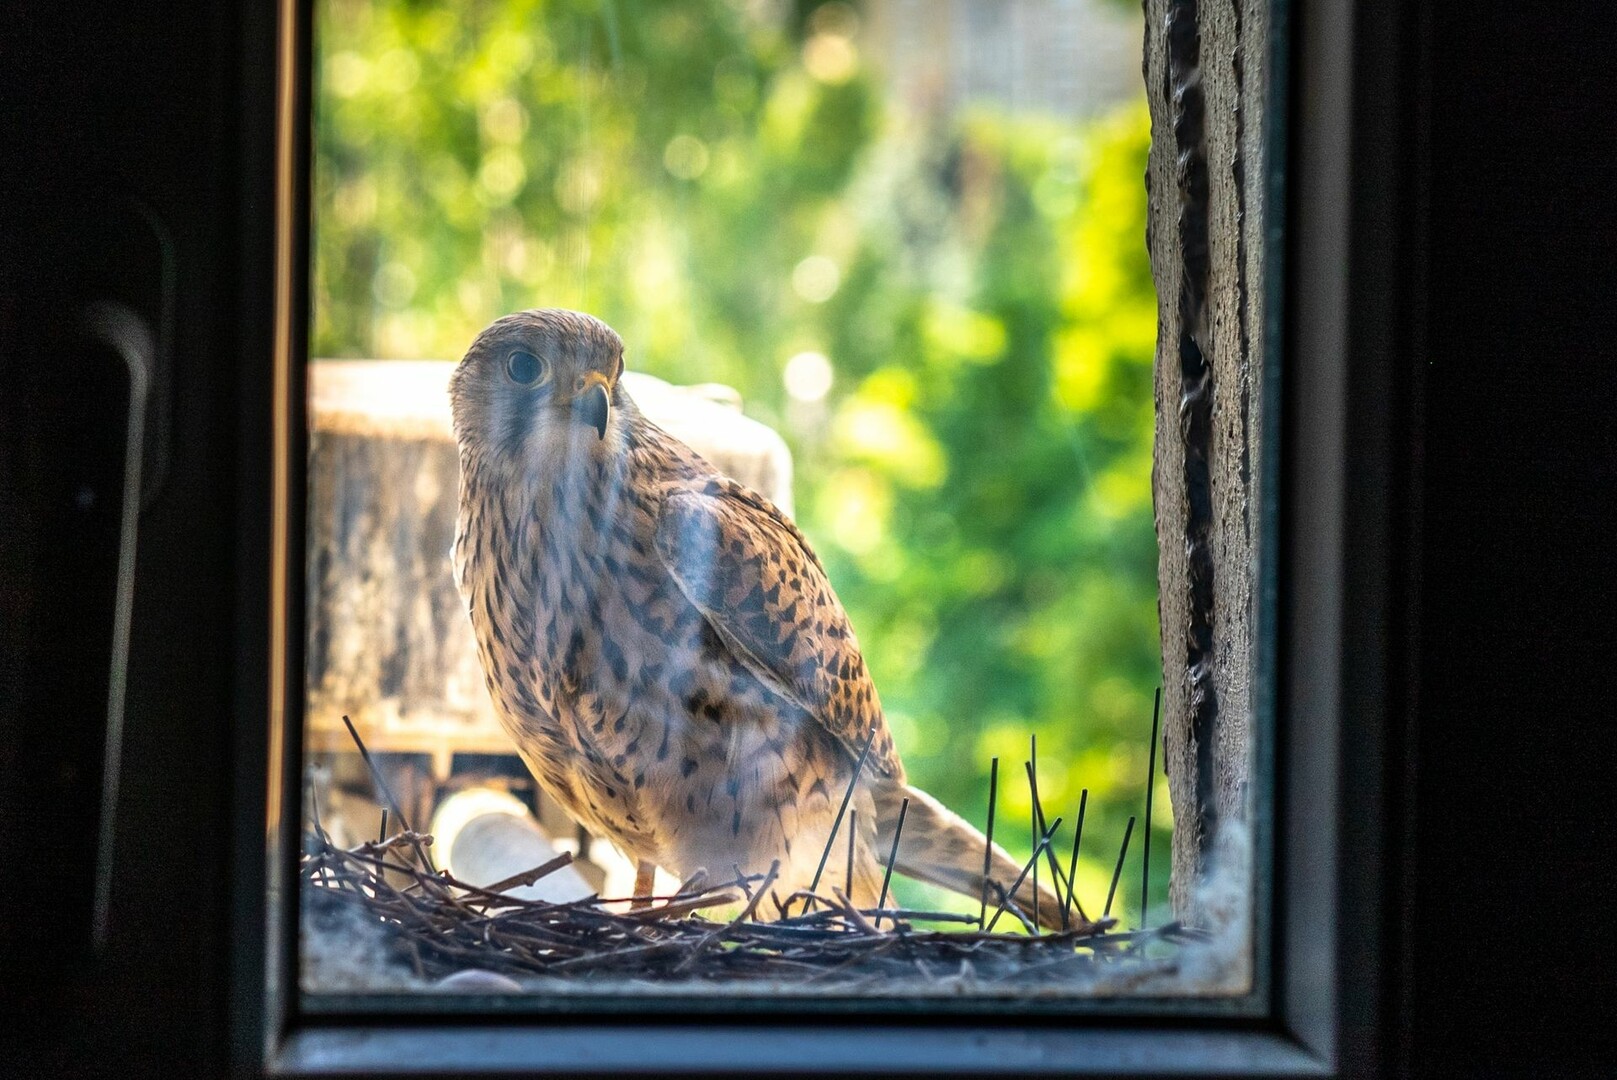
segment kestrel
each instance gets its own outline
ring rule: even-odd
[[[585,827],[638,861],[646,886],[652,865],[676,875],[763,873],[779,860],[776,894],[783,898],[813,882],[850,783],[853,794],[822,889],[842,884],[850,829],[855,847],[850,899],[864,909],[875,906],[901,803],[910,800],[894,870],[979,898],[983,893],[984,835],[925,792],[908,785],[856,637],[811,545],[790,519],[759,494],[720,474],[694,451],[646,419],[623,388],[624,343],[608,325],[584,313],[544,308],[501,317],[475,339],[449,385],[462,478],[454,564],[496,711],[542,790]],[[1022,868],[995,846],[989,895],[995,903]],[[1040,921],[1059,926],[1058,899],[1039,888]],[[1024,912],[1035,908],[1031,878],[1014,897]]]

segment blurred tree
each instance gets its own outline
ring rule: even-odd
[[[1029,801],[1022,779],[1030,732],[1040,735],[1040,792],[1050,816],[1074,817],[1080,787],[1091,789],[1080,897],[1101,905],[1126,816],[1142,811],[1152,690],[1159,667],[1150,483],[1155,300],[1144,243],[1144,171],[1149,132],[1143,103],[1091,124],[984,113],[920,120],[891,108],[857,49],[857,11],[844,3],[798,4],[782,19],[724,0],[653,3],[524,0],[448,5],[400,0],[324,0],[318,21],[313,354],[322,356],[457,357],[484,323],[531,305],[581,307],[613,323],[629,344],[631,366],[677,381],[723,381],[741,390],[749,412],[781,429],[798,454],[798,506],[856,627],[913,778],[978,822],[985,815],[989,758],[1001,757],[1001,839],[1025,852]],[[1166,901],[1168,798],[1158,788],[1154,897]],[[1124,875],[1119,902],[1134,920],[1138,870]]]

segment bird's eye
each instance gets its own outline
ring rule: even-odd
[[[548,376],[548,364],[540,358],[529,352],[519,350],[509,354],[506,360],[506,373],[511,380],[519,385],[530,386],[540,383]]]

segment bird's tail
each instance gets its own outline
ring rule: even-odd
[[[888,860],[903,798],[909,801],[894,867],[899,873],[959,892],[976,900],[987,895],[987,911],[991,917],[1012,885],[1022,876],[1023,867],[997,844],[993,844],[987,883],[984,877],[984,856],[988,843],[984,834],[923,790],[904,784],[873,784],[878,823],[877,852],[883,864]],[[1065,895],[1058,897],[1047,857],[1041,856],[1039,881],[1036,890],[1031,872],[1023,878],[1011,899],[1031,919],[1036,911],[1038,923],[1048,929],[1063,930]],[[1067,917],[1067,929],[1082,931],[1093,926],[1074,909]]]

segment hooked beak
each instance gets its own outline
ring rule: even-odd
[[[594,428],[600,439],[604,439],[610,417],[611,407],[610,389],[606,377],[598,372],[590,372],[582,377],[583,386],[574,397],[572,404],[574,414]]]

